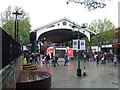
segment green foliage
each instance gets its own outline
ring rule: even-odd
[[[105,17],[103,20],[99,19],[98,20],[94,20],[89,26],[88,28],[93,31],[97,33],[101,33],[105,31],[108,31],[116,27],[114,25],[109,19],[108,21]]]
[[[5,11],[5,13],[4,11],[1,15],[1,21],[2,27],[5,31],[6,29],[6,31],[9,35],[14,36],[14,23],[13,18],[11,12],[12,14],[11,7],[10,5]]]
[[[95,44],[95,45],[100,44],[100,41],[102,45],[104,42],[112,42],[113,41],[113,37],[115,32],[115,27],[113,23],[109,20],[108,21],[105,17],[103,20],[99,19],[98,20],[94,20],[89,26],[88,28],[93,31],[99,34],[95,36],[94,35],[91,39],[91,42]]]
[[[31,27],[30,23],[30,19],[29,14],[24,11],[21,7],[16,7],[12,10],[12,7],[10,6],[2,13],[1,14],[1,21],[2,27],[5,31],[6,29],[6,32],[14,38],[14,32],[15,28],[14,30],[15,22],[15,20],[12,13],[13,13],[14,10],[14,13],[17,9],[18,11],[18,12],[22,13],[21,19],[23,19],[18,22],[18,25],[19,29],[18,27],[19,33],[18,42],[19,42],[25,45],[29,43],[29,32]],[[22,40],[20,40],[20,35],[22,38]]]
[[[96,45],[101,43],[100,42],[102,43],[100,44],[111,43],[112,43],[114,39],[113,40],[116,29],[114,28],[108,31],[105,31],[97,35],[92,37],[91,41],[95,43]]]
[[[71,49],[72,47],[72,41],[68,41],[68,45]]]

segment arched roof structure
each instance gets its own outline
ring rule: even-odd
[[[81,38],[86,36],[90,42],[91,35],[96,35],[96,33],[86,28],[83,28],[78,24],[74,22],[69,19],[65,18],[62,19],[58,20],[49,24],[38,28],[33,30],[32,32],[36,32],[36,40],[39,41],[45,38],[48,42],[54,42],[58,43],[73,39],[76,39],[79,32],[80,38]],[[73,25],[75,26],[73,29]]]

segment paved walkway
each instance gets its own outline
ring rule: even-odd
[[[67,66],[63,66],[64,62],[60,60],[59,62],[59,66],[53,67],[53,65],[49,66],[48,64],[48,66],[44,65],[38,65],[38,70],[41,70],[50,72],[52,75],[52,84],[51,88],[118,88],[118,65],[116,68],[113,63],[101,64],[96,64],[96,62],[89,62],[83,63],[85,62],[81,61],[81,68],[83,71],[83,67],[86,67],[86,71],[88,75],[88,76],[77,77],[76,73],[77,71],[77,60],[70,60],[69,65]]]

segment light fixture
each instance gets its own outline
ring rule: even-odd
[[[19,33],[18,28],[18,22],[21,18],[22,13],[19,13],[17,9],[16,12],[11,13],[15,15],[15,25],[14,38],[17,42],[18,40],[18,36],[19,38],[18,31]]]

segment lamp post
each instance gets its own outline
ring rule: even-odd
[[[79,41],[80,37],[79,31],[78,29],[78,53],[77,51],[78,59],[78,63],[77,72],[77,76],[80,76],[81,78],[81,74],[80,61],[80,50],[79,49],[80,49],[79,45]],[[76,28],[75,24],[73,22],[73,27],[72,25],[73,31],[75,27]]]
[[[21,49],[21,53],[23,53],[23,38],[24,37],[20,36],[20,41]]]
[[[19,13],[17,9],[15,13],[14,11],[13,14],[15,14],[15,25],[14,38],[17,42],[18,40],[18,36],[19,38],[18,33],[18,22],[20,19],[20,15],[22,15],[22,13]]]
[[[117,53],[117,49],[116,45],[118,45],[118,30],[116,30],[114,40],[115,45],[114,50],[114,55],[118,56]]]
[[[97,44],[98,48],[98,59],[100,62],[100,42],[99,44],[100,40],[99,38],[100,38],[99,34],[95,37],[98,38]]]

